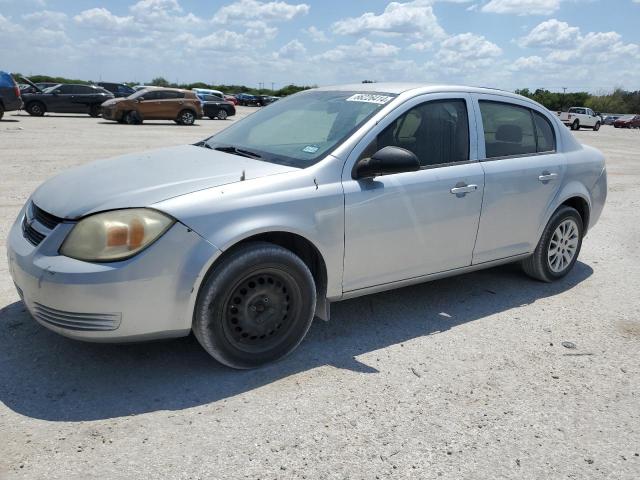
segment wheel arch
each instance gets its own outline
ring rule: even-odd
[[[244,237],[235,240],[221,249],[222,252],[208,268],[200,287],[205,283],[205,279],[220,261],[240,247],[252,242],[267,242],[277,245],[290,251],[296,255],[307,265],[314,279],[317,294],[316,311],[316,316],[324,320],[329,320],[329,304],[327,300],[328,272],[325,259],[319,248],[310,240],[301,234],[281,229],[259,232],[254,232]]]

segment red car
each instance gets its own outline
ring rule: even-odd
[[[233,103],[234,105],[238,105],[238,101],[235,96],[231,95],[224,95],[224,99],[225,101]]]
[[[618,118],[614,123],[614,128],[640,128],[640,115],[629,115]]]

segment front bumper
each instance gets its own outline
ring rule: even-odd
[[[61,223],[48,233],[39,245],[35,246],[24,237],[22,225],[25,214],[23,209],[9,234],[7,249],[10,273],[29,312],[42,325],[62,335],[83,340],[109,342],[132,341],[188,335],[191,327],[193,307],[202,275],[219,254],[219,250],[182,224],[177,223],[152,245],[138,255],[125,261],[108,263],[89,263],[58,255],[58,248],[75,223]]]

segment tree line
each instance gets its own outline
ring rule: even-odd
[[[640,113],[640,91],[626,91],[620,88],[616,88],[612,93],[591,94],[587,92],[572,92],[570,93],[554,92],[544,89],[538,89],[532,92],[528,89],[519,89],[514,92],[532,99],[540,103],[550,110],[555,111],[566,111],[569,107],[585,106],[597,112],[605,113],[636,114]]]

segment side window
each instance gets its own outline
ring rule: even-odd
[[[150,92],[145,92],[145,93],[141,95],[144,99],[144,101],[157,100],[158,98],[158,93],[160,92],[154,91],[148,91]]]
[[[88,86],[76,85],[73,89],[73,93],[76,94],[91,94],[98,93],[98,91],[97,90],[93,88]]]
[[[486,157],[489,158],[536,153],[536,139],[533,119],[529,109],[511,104],[489,101],[479,101],[483,124],[486,150]]]
[[[534,119],[537,136],[537,152],[551,152],[556,150],[555,140],[555,136],[552,125],[550,123],[544,116],[537,112],[533,111],[533,115]]]
[[[363,151],[363,156],[371,156],[378,150],[388,146],[396,146],[412,151],[418,158],[423,167],[467,161],[469,157],[469,136],[468,115],[465,101],[461,99],[439,100],[424,103],[413,108],[405,113],[384,129],[370,145]]]
[[[56,89],[55,92],[61,94],[70,94],[75,93],[74,91],[74,87],[71,85],[62,85]]]

